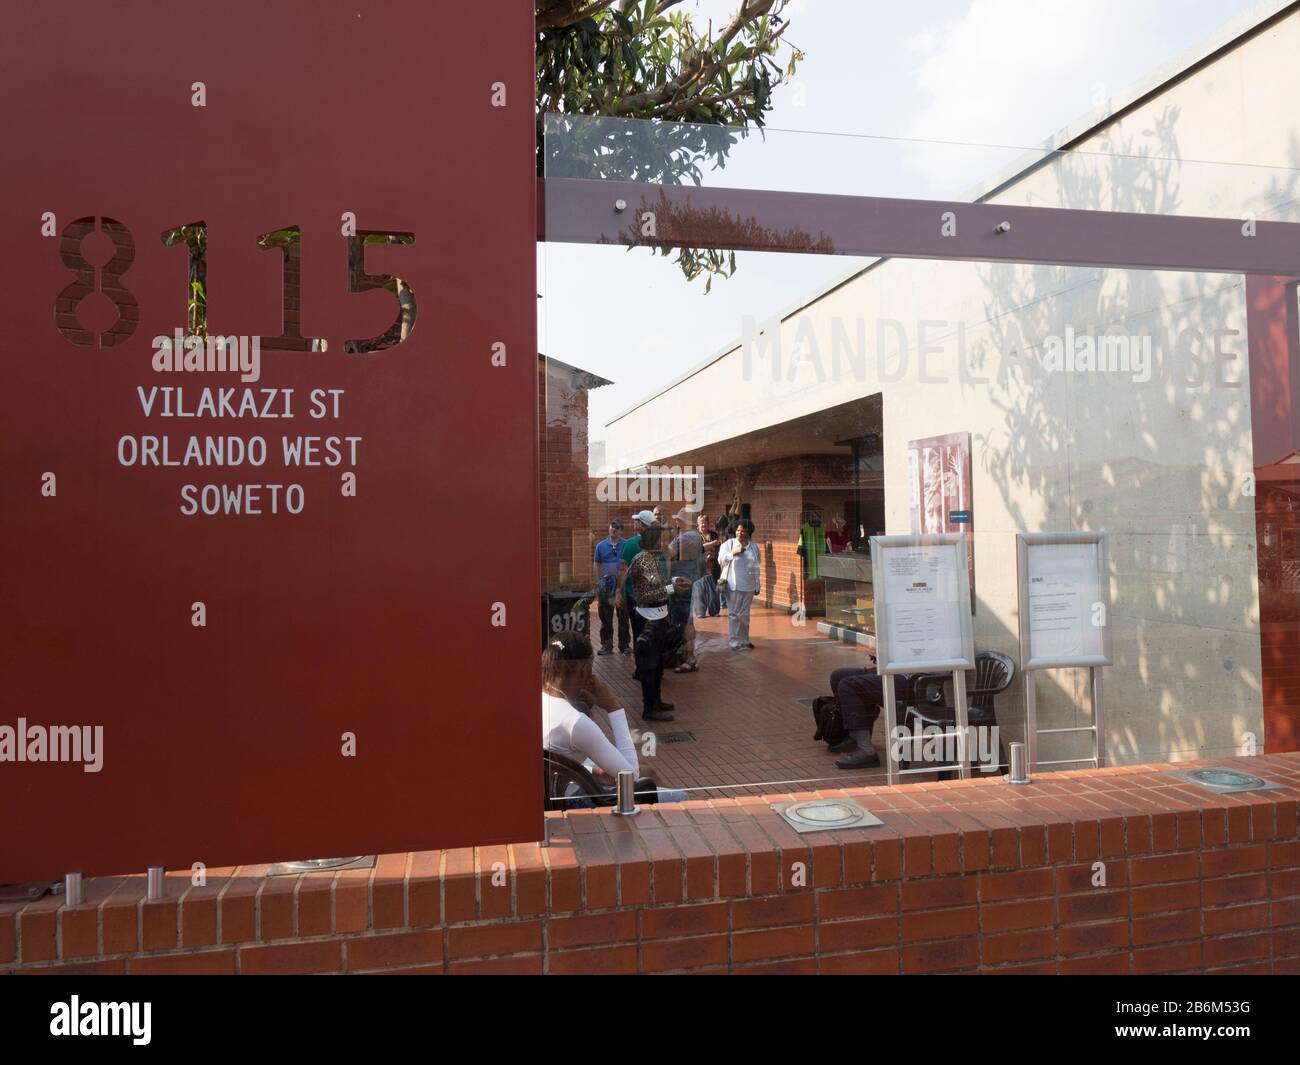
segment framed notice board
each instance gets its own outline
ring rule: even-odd
[[[959,533],[873,537],[871,543],[878,670],[882,674],[974,669],[974,658],[965,534]]]
[[[535,141],[532,3],[495,0],[488,35],[481,4],[392,0],[233,2],[216,9],[157,0],[121,5],[65,0],[26,8],[0,35],[0,81],[7,100],[0,281],[6,330],[0,408],[0,881],[271,861],[536,839],[542,831],[538,694],[538,550],[523,531],[536,524]],[[521,533],[513,549],[492,552],[472,535],[474,513]]]
[[[1020,637],[1023,670],[1076,667],[1109,666],[1112,662],[1109,620],[1109,573],[1105,532],[1080,532],[1076,533],[1022,533],[1017,536]]]

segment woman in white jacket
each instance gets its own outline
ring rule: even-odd
[[[636,749],[622,705],[606,684],[592,672],[593,654],[589,639],[582,634],[567,631],[556,634],[543,653],[543,689],[542,696],[543,744],[546,749],[579,762],[587,762],[598,782],[612,786],[619,771],[630,771],[637,777],[653,779],[653,775],[640,769]],[[658,787],[658,802],[682,801],[687,797],[686,792]],[[586,709],[606,715],[613,743]]]
[[[732,650],[751,650],[754,646],[749,637],[750,608],[760,589],[761,556],[758,549],[751,539],[754,528],[753,522],[745,517],[736,523],[733,537],[722,544],[717,559],[722,569],[722,578],[727,584],[727,600],[729,645]]]

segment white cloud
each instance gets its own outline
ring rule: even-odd
[[[1135,5],[1129,0],[1035,0],[972,0],[964,15],[913,35],[909,43],[915,57],[914,84],[918,107],[908,133],[915,138],[1028,145],[1039,144],[1069,117],[1086,112],[1093,104],[1094,86],[1118,75],[1158,65],[1159,50],[1152,47],[1153,24],[1172,15],[1167,5]],[[1107,87],[1111,95],[1123,86]]]

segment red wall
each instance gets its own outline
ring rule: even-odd
[[[538,559],[533,540],[537,494],[533,6],[525,0],[494,0],[488,39],[483,5],[428,3],[237,2],[213,11],[163,0],[135,3],[127,20],[111,5],[73,0],[29,9],[0,35],[0,89],[8,101],[3,195],[7,252],[0,260],[5,335],[0,427],[0,725],[103,725],[104,769],[33,762],[0,765],[0,882],[144,869],[535,839],[542,828],[537,717]],[[244,387],[229,373],[154,373],[151,339],[185,324],[186,251],[161,244],[162,230],[200,220],[208,224],[208,313],[212,333],[276,335],[281,329],[282,255],[255,247],[259,233],[301,227],[301,331],[328,339],[326,353],[263,350],[260,387],[295,389],[295,418],[279,421],[145,416],[136,387],[182,386],[191,405],[202,386]],[[84,216],[111,216],[134,235],[134,258],[120,280],[135,302],[130,336],[114,347],[75,345],[55,330],[56,297],[75,279],[40,222],[51,211],[59,229]],[[168,435],[176,448],[192,433],[265,437],[274,457],[282,434],[358,434],[357,497],[341,494],[342,468],[287,469],[276,456],[259,469],[123,467],[116,458],[122,435]],[[415,233],[415,244],[369,248],[365,269],[403,277],[419,299],[414,334],[388,351],[349,356],[342,342],[384,332],[397,307],[388,291],[349,292],[342,213],[354,211],[359,229]],[[306,504],[300,515],[183,516],[181,484],[302,483]],[[117,316],[101,294],[71,309],[87,334],[108,329]],[[307,417],[308,390],[344,389],[338,420]],[[490,550],[476,513],[507,534],[504,550]],[[205,82],[206,107],[191,106],[194,81]],[[56,473],[57,495],[41,495],[43,473]],[[343,757],[343,732],[356,734],[356,757]],[[494,343],[506,344],[506,366],[491,364]],[[206,626],[192,625],[193,603],[205,604]],[[496,602],[507,606],[505,627],[491,624]],[[494,82],[503,84],[506,106],[493,106]]]

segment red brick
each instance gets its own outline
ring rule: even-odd
[[[1050,929],[1024,931],[996,936],[984,936],[982,943],[982,959],[985,964],[1002,964],[1054,957],[1055,951],[1055,935]]]
[[[1052,898],[983,905],[981,909],[981,923],[985,933],[1049,927],[1055,924],[1056,903]]]
[[[1132,953],[1134,972],[1141,974],[1167,973],[1194,970],[1198,970],[1202,963],[1202,943],[1197,941],[1136,950]]]
[[[832,955],[823,955],[819,957],[819,972],[828,975],[849,974],[870,975],[893,975],[899,972],[900,955],[898,949],[887,949]]]
[[[510,874],[510,850],[504,846],[480,847],[477,852],[480,909],[483,919],[503,919],[513,916],[512,889],[512,878]],[[611,891],[615,890],[611,884]]]
[[[235,974],[236,950],[232,948],[219,949],[131,958],[127,959],[127,973],[134,975],[231,975]]]
[[[974,938],[941,941],[906,947],[902,953],[902,969],[904,973],[932,972],[965,968],[975,968],[978,964],[978,941]]]
[[[1059,948],[1062,955],[1100,952],[1129,946],[1129,925],[1125,922],[1112,922],[1103,924],[1081,925],[1072,925],[1061,928],[1059,934]]]
[[[477,902],[478,880],[474,862],[474,851],[469,847],[444,852],[442,871],[442,897],[444,918],[448,923],[474,920],[478,917]],[[570,865],[577,864],[573,848],[564,847],[563,851]],[[548,849],[548,858],[556,857],[561,848]],[[575,867],[572,872],[576,886],[579,876]],[[572,908],[579,908],[580,903]]]
[[[632,910],[625,911],[554,918],[549,921],[547,927],[547,944],[550,949],[617,943],[637,939],[636,913]]]
[[[726,964],[728,960],[728,936],[719,934],[678,939],[668,939],[642,943],[640,951],[640,972],[656,972],[703,967],[710,965]]]
[[[87,902],[81,906],[70,908],[64,907],[59,911],[60,937],[62,957],[66,959],[95,956],[99,953],[98,938],[98,905]]]
[[[549,973],[558,975],[575,974],[604,975],[631,974],[637,973],[637,948],[635,944],[549,953],[547,962]]]
[[[777,961],[755,962],[733,965],[730,970],[733,975],[815,975],[817,971],[817,959],[813,957],[784,959]]]
[[[378,857],[373,878],[370,887],[370,904],[374,929],[402,928],[406,926],[405,903],[405,874],[409,854],[386,854]]]
[[[817,896],[817,913],[820,920],[895,912],[899,909],[898,890],[894,885],[873,885],[873,886],[832,891],[818,891]]]
[[[18,907],[14,906],[0,907],[0,964],[6,964],[16,961],[17,952],[16,914]]]
[[[731,942],[732,960],[738,962],[815,953],[815,935],[813,926],[808,924],[789,928],[772,928],[754,931],[732,933]]]
[[[1246,847],[1238,847],[1206,851],[1201,853],[1201,869],[1203,877],[1229,876],[1233,874],[1258,871],[1268,868],[1268,848],[1262,844]]]
[[[1129,916],[1129,894],[1122,890],[1096,890],[1095,892],[1061,897],[1059,901],[1060,924],[1068,924],[1117,918]]]
[[[901,890],[901,908],[905,911],[975,904],[978,899],[977,877],[949,877],[951,878],[904,881]],[[980,874],[980,879],[991,874]]]
[[[56,943],[56,910],[48,906],[37,908],[37,904],[31,904],[19,914],[18,921],[19,940],[21,945],[21,962],[26,963],[40,961],[53,961],[57,958]]]
[[[331,884],[336,873],[309,873],[299,878],[296,894],[296,908],[297,936],[310,937],[330,934],[332,930]]]
[[[1207,936],[1223,935],[1264,930],[1270,927],[1269,904],[1261,902],[1247,905],[1207,909],[1203,913],[1204,930]]]
[[[1184,911],[1176,913],[1137,918],[1132,921],[1132,942],[1134,946],[1145,946],[1151,944],[1199,937],[1201,933],[1201,914],[1197,911]]]
[[[1177,884],[1161,885],[1132,889],[1130,898],[1133,916],[1187,909],[1199,909],[1201,905],[1201,883],[1196,880]]]
[[[1238,962],[1266,959],[1270,956],[1271,938],[1268,933],[1254,935],[1208,938],[1204,941],[1204,963],[1207,968]]]
[[[533,920],[509,924],[483,925],[461,927],[453,926],[448,929],[448,958],[453,961],[466,958],[499,954],[521,953],[540,949],[542,945],[541,921]]]
[[[902,875],[902,840],[897,838],[877,838],[872,840],[873,856],[873,878],[876,882],[899,880]]]
[[[444,954],[443,930],[439,929],[365,936],[346,940],[347,970],[353,972],[360,970],[435,962],[441,964]]]
[[[290,938],[295,934],[294,925],[295,915],[294,898],[298,878],[293,876],[267,877],[257,901],[258,935],[263,941]]]
[[[806,923],[813,920],[815,915],[815,905],[813,894],[802,894],[760,899],[743,900],[731,903],[731,926],[735,930],[790,924]]]
[[[121,959],[115,960],[86,961],[52,965],[46,965],[34,968],[15,970],[20,975],[120,975],[125,973],[125,961]]]
[[[342,966],[341,942],[337,940],[324,940],[314,942],[266,945],[243,946],[239,948],[239,969],[242,974],[297,974],[339,972]]]
[[[979,876],[979,898],[984,902],[1020,899],[1052,895],[1054,891],[1054,880],[1052,870],[1046,868],[1004,873],[986,873]]]
[[[448,971],[451,975],[540,975],[543,970],[543,956],[539,953],[533,953],[494,958],[455,962],[449,964]]]
[[[1107,859],[1088,863],[1058,867],[1054,872],[1056,892],[1063,895],[1074,893],[1089,893],[1102,890],[1124,887],[1129,884],[1130,873],[1128,860]]]
[[[1195,880],[1199,875],[1199,855],[1195,853],[1181,853],[1145,858],[1135,858],[1130,861],[1130,875],[1132,884],[1139,885]]]
[[[899,921],[894,915],[856,920],[838,921],[820,924],[818,928],[818,949],[820,953],[860,949],[869,947],[896,946],[899,941]]]
[[[142,950],[147,951],[174,949],[179,945],[177,899],[173,897],[154,900],[147,900],[142,903],[140,915]]]
[[[1202,883],[1204,905],[1209,906],[1266,898],[1268,894],[1267,876],[1263,873],[1223,878],[1205,879]]]
[[[441,886],[439,878],[440,852],[426,852],[414,852],[411,856],[407,890],[410,926],[416,928],[434,926],[442,924],[441,897]],[[541,886],[541,893],[544,899],[544,873],[538,871],[528,887]],[[519,887],[521,902],[526,890],[521,876]],[[537,845],[532,843],[533,850],[538,850]]]
[[[367,930],[369,926],[369,906],[370,890],[369,886],[372,870],[342,870],[333,883],[333,931],[338,934]]]
[[[1123,952],[1094,957],[1080,958],[1062,958],[1060,962],[1060,975],[1126,975],[1130,972],[1131,956],[1129,952]]]
[[[640,914],[641,926],[640,937],[645,940],[727,931],[729,926],[728,904],[724,903],[643,909]]]
[[[962,908],[903,913],[902,918],[902,941],[909,942],[937,939],[976,934],[979,930],[979,912],[976,906]]]

